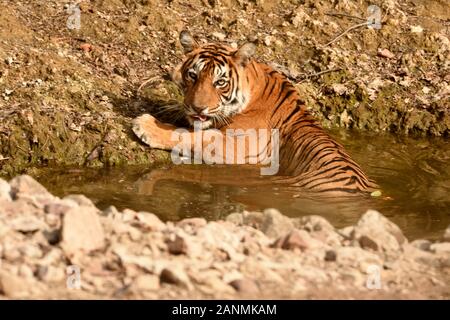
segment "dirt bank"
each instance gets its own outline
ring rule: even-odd
[[[386,130],[397,132],[448,136],[450,126],[449,105],[449,6],[445,0],[366,1],[354,2],[342,0],[332,2],[309,0],[299,3],[295,1],[175,1],[149,0],[79,1],[81,20],[80,29],[68,29],[67,22],[74,12],[68,12],[69,4],[62,1],[18,1],[0,0],[2,11],[0,18],[0,174],[11,174],[23,171],[30,166],[49,165],[91,165],[144,164],[166,158],[165,153],[151,152],[135,139],[129,128],[129,122],[132,117],[167,103],[180,100],[180,94],[170,81],[164,80],[168,72],[179,60],[182,53],[177,40],[179,31],[186,28],[200,39],[223,40],[237,45],[251,40],[257,43],[259,59],[273,63],[291,77],[315,114],[320,118],[325,126],[338,126],[375,131]],[[382,29],[370,29],[365,26],[354,29],[330,44],[326,45],[347,28],[365,21],[368,4],[378,5],[381,11]],[[152,80],[139,91],[138,87],[148,79]]]
[[[164,223],[151,213],[128,210],[119,211],[112,206],[101,212],[83,195],[72,195],[61,199],[54,196],[29,176],[18,176],[8,183],[0,178],[0,298],[160,298],[335,298],[450,298],[450,226],[439,241],[416,240],[410,243],[398,227],[376,211],[367,211],[355,225],[338,230],[322,217],[313,216],[291,219],[271,208],[262,212],[248,212],[231,214],[224,220],[209,222],[199,217]]]

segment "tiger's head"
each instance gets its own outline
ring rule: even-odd
[[[185,59],[175,70],[172,75],[172,79],[180,86],[184,93],[183,112],[191,125],[198,121],[203,129],[214,127],[218,128],[228,123],[232,116],[244,110],[250,99],[249,79],[245,75],[245,70],[256,48],[254,44],[246,43],[237,50],[221,44],[211,43],[200,46],[187,31],[181,31],[180,40],[185,52]]]

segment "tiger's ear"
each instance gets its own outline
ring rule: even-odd
[[[256,50],[256,45],[252,43],[246,43],[240,47],[233,55],[236,61],[240,63],[245,66],[247,64],[254,54]]]
[[[184,30],[180,33],[180,34],[179,38],[180,42],[184,49],[184,53],[186,54],[192,51],[198,47],[198,44],[196,40],[192,37],[188,31]]]

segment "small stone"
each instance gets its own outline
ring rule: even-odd
[[[17,231],[26,233],[30,232],[34,232],[46,228],[46,224],[36,217],[31,215],[29,216],[21,216],[16,218],[11,221],[10,220],[10,224],[11,228]]]
[[[377,52],[378,56],[379,56],[390,59],[394,59],[395,58],[395,54],[394,54],[389,50],[385,48],[386,49],[382,49],[380,47]]]
[[[255,228],[260,230],[268,236],[273,238],[277,238],[293,230],[294,229],[294,225],[291,219],[281,214],[278,210],[274,209],[267,209],[262,213],[250,213],[244,214],[244,224],[249,225]]]
[[[138,221],[140,221],[143,227],[148,230],[151,231],[160,231],[165,229],[166,227],[165,223],[163,222],[154,214],[146,212],[138,212],[136,216]]]
[[[23,298],[29,295],[29,288],[30,284],[27,280],[22,277],[17,276],[6,272],[0,272],[0,292],[4,292],[2,293],[9,298],[16,299]]]
[[[336,251],[332,250],[327,250],[325,253],[325,255],[324,260],[326,261],[333,262],[331,261],[336,261],[337,256]]]
[[[90,52],[92,49],[92,45],[87,43],[84,43],[80,45],[80,49],[84,51],[85,52]]]
[[[206,219],[202,218],[194,217],[195,218],[190,218],[184,219],[178,222],[177,225],[179,227],[185,229],[183,228],[189,227],[195,230],[199,228],[204,227],[207,223]]]
[[[242,213],[230,213],[225,219],[225,221],[227,221],[237,225],[242,225],[244,222],[244,218]]]
[[[224,41],[226,39],[226,35],[224,33],[218,32],[214,32],[210,35],[216,39],[220,41]]]
[[[304,230],[298,230],[294,229],[286,235],[276,240],[272,247],[277,248],[281,248],[286,250],[290,250],[299,249],[302,251],[304,251],[308,249],[320,247],[323,244],[317,240],[312,238],[309,233]]]
[[[47,190],[47,189],[40,184],[30,176],[26,175],[22,175],[14,178],[10,181],[11,192],[13,199],[17,199],[19,196],[24,195],[36,197],[40,197],[53,198],[53,197]]]
[[[165,267],[161,272],[160,276],[160,280],[162,283],[166,283],[173,284],[180,286],[180,287],[189,288],[191,285],[189,278],[185,271],[181,268],[177,267]]]
[[[158,290],[160,287],[160,280],[158,276],[154,275],[147,274],[145,275],[141,275],[136,278],[133,283],[133,287],[137,290],[147,291]]]
[[[62,239],[62,248],[66,254],[71,255],[81,251],[89,252],[95,250],[103,248],[105,244],[105,238],[103,229],[96,208],[92,207],[81,207],[79,208],[73,208],[68,211],[63,218]]]
[[[430,246],[430,251],[434,253],[440,254],[441,253],[450,253],[450,242],[443,242],[441,243],[435,243]]]
[[[167,241],[167,243],[168,249],[171,254],[177,255],[182,254],[186,254],[188,250],[188,247],[186,242],[184,238],[178,235],[175,235],[174,239]]]
[[[450,241],[450,224],[445,231],[444,234],[443,238],[444,240],[445,241]]]
[[[12,200],[11,195],[11,188],[9,184],[4,180],[0,178],[0,201],[10,201]]]
[[[413,33],[421,33],[423,32],[423,28],[419,25],[415,26],[410,26],[410,31]]]
[[[230,282],[229,285],[231,286],[237,291],[243,294],[256,294],[260,291],[258,286],[256,282],[250,279],[242,278],[244,279],[237,279]]]
[[[414,247],[423,251],[430,251],[431,242],[428,240],[419,239],[411,242],[410,245]]]
[[[362,235],[359,239],[359,243],[362,248],[365,249],[371,249],[375,251],[379,250],[378,249],[378,246],[376,242],[369,237],[365,235]]]
[[[44,206],[44,209],[45,213],[55,215],[62,215],[66,213],[66,212],[72,207],[66,204],[56,203],[49,203]]]
[[[270,46],[272,42],[273,38],[273,37],[269,35],[265,37],[263,42],[265,42],[263,43],[267,46]]]
[[[407,240],[398,226],[390,221],[378,212],[374,210],[368,210],[360,219],[354,228],[352,235],[352,239],[356,240],[364,247],[383,252],[389,255],[396,255],[400,254],[400,249],[403,244],[407,243]]]
[[[37,271],[37,277],[42,281],[48,283],[54,283],[63,282],[66,278],[66,273],[64,269],[63,268],[59,268],[49,265],[51,266],[40,266]]]

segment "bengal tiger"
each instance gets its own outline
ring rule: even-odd
[[[184,102],[181,107],[184,115],[192,126],[196,120],[204,131],[217,129],[225,133],[226,129],[275,128],[279,130],[280,152],[280,171],[273,181],[285,183],[306,190],[326,194],[351,194],[370,193],[378,189],[377,183],[369,179],[357,163],[351,158],[342,145],[335,141],[319,124],[309,112],[292,83],[281,73],[253,58],[256,48],[253,43],[246,43],[237,49],[218,43],[209,43],[201,45],[186,31],[181,31],[180,41],[185,53],[185,60],[173,71],[172,78],[184,91]],[[133,120],[133,131],[142,141],[154,148],[170,150],[174,148],[176,142],[170,139],[175,126],[160,122],[151,115],[145,114]],[[188,133],[194,135],[192,130]]]

